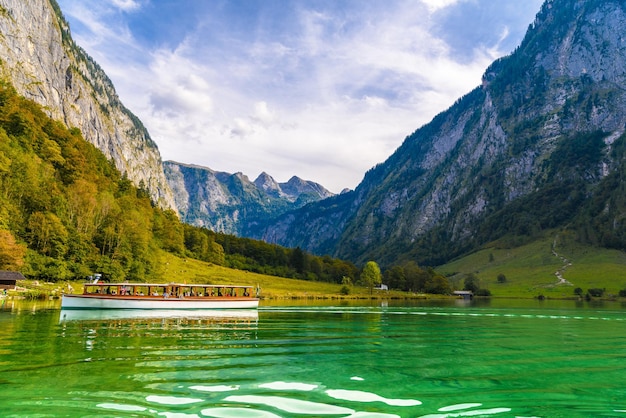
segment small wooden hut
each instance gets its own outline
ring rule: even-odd
[[[452,293],[456,296],[461,298],[465,300],[469,300],[473,299],[473,295],[474,296],[472,291],[465,290],[461,290],[459,291],[455,291]]]
[[[0,271],[0,289],[14,290],[17,285],[17,281],[26,279],[21,273],[13,271]]]

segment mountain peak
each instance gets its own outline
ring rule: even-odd
[[[281,190],[280,186],[274,179],[274,178],[265,172],[262,172],[257,178],[254,182],[257,188],[261,189],[266,193],[274,197],[281,197]]]
[[[296,176],[292,176],[286,183],[281,183],[280,186],[282,191],[288,196],[293,199],[297,199],[301,196],[307,194],[318,196],[323,199],[335,195],[319,184],[311,181],[304,180]]]
[[[216,231],[246,236],[249,229],[271,218],[277,217],[290,210],[298,209],[307,203],[332,196],[326,189],[316,183],[304,181],[294,175],[287,183],[278,183],[269,173],[263,172],[252,182],[241,172],[233,173],[217,172],[208,168],[195,165],[167,161],[164,165],[166,177],[172,190],[182,219],[188,223],[209,228]]]

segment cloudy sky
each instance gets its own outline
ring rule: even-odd
[[[205,166],[218,171],[243,172],[253,181],[263,170],[282,183],[294,175],[320,183],[333,192],[358,186],[366,170],[390,156],[404,138],[479,84],[482,73],[493,60],[514,51],[544,0],[57,0],[71,28],[74,39],[98,62],[112,80],[124,104],[142,120],[159,148],[163,159]]]

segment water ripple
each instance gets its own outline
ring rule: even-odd
[[[278,381],[280,382],[275,382],[263,384],[258,385],[261,388],[266,388],[276,390],[288,390],[307,391],[311,391],[317,388],[318,385],[309,384],[293,382],[286,382]]]
[[[202,415],[211,417],[216,418],[281,418],[280,416],[269,412],[249,409],[249,408],[219,408],[211,408],[203,409],[201,412]]]
[[[338,390],[327,390],[326,394],[331,397],[336,399],[343,400],[361,402],[381,402],[391,406],[415,406],[423,404],[420,401],[408,399],[389,399],[369,392],[354,390],[346,390],[340,389]]]
[[[319,415],[353,414],[355,411],[348,408],[320,403],[300,400],[277,396],[242,395],[238,396],[234,395],[223,399],[228,402],[245,403],[269,406],[291,413]]]

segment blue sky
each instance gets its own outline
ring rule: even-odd
[[[70,25],[74,39],[100,64],[112,80],[123,103],[141,119],[159,147],[163,159],[204,166],[219,171],[242,172],[254,180],[263,170],[282,183],[294,175],[318,182],[334,192],[356,187],[368,169],[386,159],[401,143],[404,138],[481,83],[481,74],[494,59],[509,53],[520,43],[543,0],[127,0],[57,0]]]

